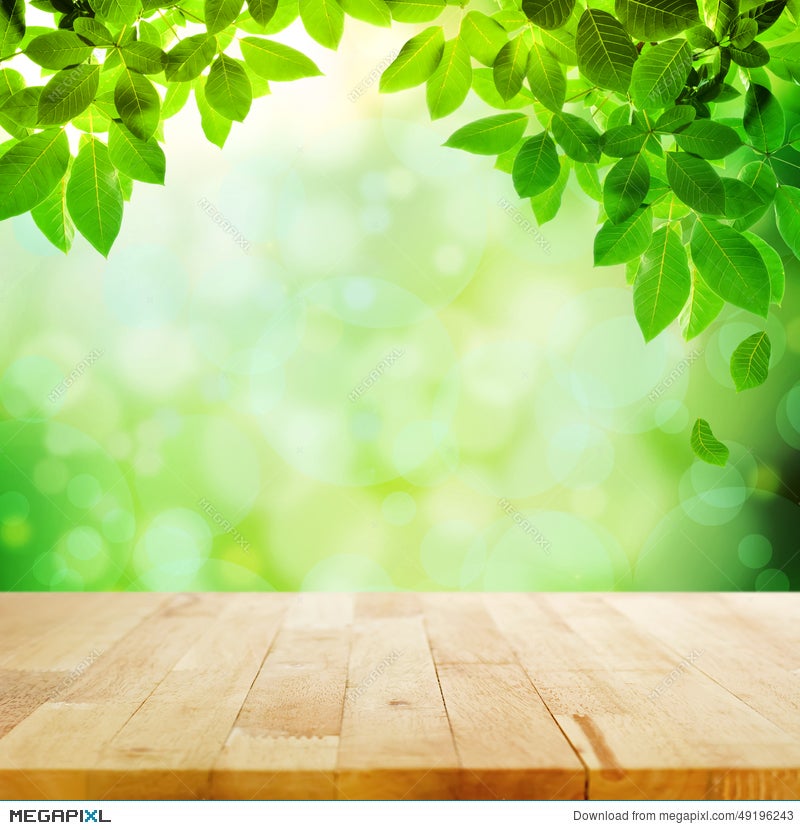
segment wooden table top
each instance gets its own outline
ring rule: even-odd
[[[793,594],[395,594],[4,594],[0,600],[0,799],[74,798],[533,798],[537,799],[688,798],[800,798],[800,600]]]

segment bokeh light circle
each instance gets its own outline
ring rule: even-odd
[[[301,590],[306,591],[390,591],[395,588],[385,569],[370,556],[351,554],[336,554],[321,560],[308,571],[302,582]]]
[[[437,585],[450,589],[463,589],[475,581],[481,574],[485,566],[487,554],[486,545],[479,528],[470,522],[459,520],[452,520],[434,525],[425,535],[420,545],[420,559],[427,574]]]
[[[410,494],[402,491],[397,491],[386,496],[381,505],[381,512],[386,521],[395,526],[401,526],[409,524],[414,518],[417,512],[417,507],[416,502]]]
[[[617,545],[607,532],[592,522],[560,511],[519,511],[514,515],[502,520],[490,533],[498,539],[490,549],[483,582],[486,591],[522,591],[613,590],[617,584],[627,578],[627,567]]]
[[[740,541],[738,548],[738,556],[740,561],[747,567],[753,569],[757,569],[765,567],[770,561],[773,555],[772,545],[769,539],[760,534],[749,534]]]

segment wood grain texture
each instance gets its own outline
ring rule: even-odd
[[[588,769],[588,796],[595,799],[642,798],[796,798],[800,792],[800,744],[791,736],[700,670],[706,652],[696,647],[680,655],[618,611],[637,596],[616,597],[613,605],[599,595],[582,595],[487,597],[501,628],[514,643],[522,663],[546,703]],[[658,625],[668,630],[688,597],[674,598],[673,614],[658,615]],[[705,597],[714,608],[714,597]]]
[[[800,797],[800,602],[795,595],[650,595],[304,594],[69,595],[14,594],[0,597],[0,798],[306,798],[781,799]]]

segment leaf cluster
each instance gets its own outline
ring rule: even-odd
[[[460,127],[445,144],[496,158],[496,166],[510,173],[518,196],[529,200],[540,226],[556,216],[571,176],[599,206],[599,224],[593,244],[596,266],[625,265],[633,293],[634,314],[645,340],[650,341],[678,319],[687,341],[701,334],[729,304],[752,314],[755,330],[733,351],[730,372],[737,391],[756,387],[767,379],[771,348],[764,321],[772,305],[780,305],[784,296],[786,256],[800,257],[800,190],[796,185],[800,127],[793,112],[785,110],[775,86],[800,83],[799,1],[699,0],[599,0],[523,0],[491,15],[473,9],[465,15],[456,36],[447,40],[441,27],[432,27],[409,41],[384,76],[382,87],[387,92],[425,83],[431,117],[450,115],[463,102],[470,88],[499,112]],[[698,420],[691,442],[700,459],[725,464],[728,452],[709,452],[711,428]],[[783,244],[777,249],[754,231],[773,221]]]

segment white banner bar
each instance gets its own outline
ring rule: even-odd
[[[430,802],[344,801],[243,802],[207,801],[168,802],[7,802],[0,803],[0,827],[19,827],[23,825],[89,825],[110,830],[170,830],[189,826],[196,830],[273,830],[317,830],[321,827],[331,830],[420,830],[446,830],[457,824],[458,830],[504,830],[509,827],[549,830],[581,830],[585,828],[670,828],[684,826],[711,828],[797,828],[800,821],[800,801],[765,802],[721,801],[711,802],[644,801],[638,802],[462,802],[452,801]]]

